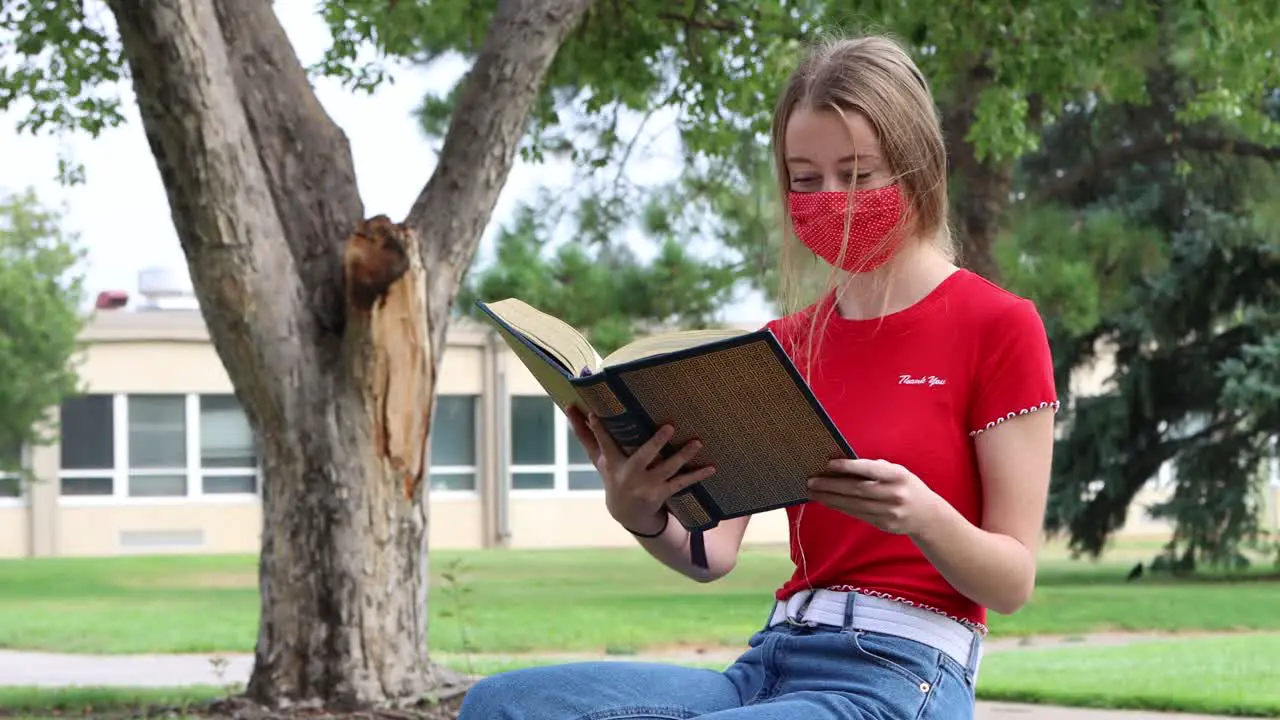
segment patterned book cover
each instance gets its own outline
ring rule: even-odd
[[[726,519],[807,502],[806,478],[823,471],[830,459],[856,457],[771,332],[766,329],[609,366],[584,376],[575,374],[537,344],[493,314],[487,314],[508,345],[560,407],[575,403],[598,415],[615,440],[624,448],[639,446],[663,424],[671,424],[676,432],[663,454],[671,454],[690,439],[699,438],[704,445],[689,467],[714,465],[717,473],[672,497],[667,508],[689,530],[706,530]]]

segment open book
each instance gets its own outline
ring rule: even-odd
[[[641,338],[602,358],[585,338],[570,325],[517,299],[476,303],[515,354],[562,410],[574,406],[597,415],[616,442],[628,452],[647,441],[662,424],[671,424],[676,432],[662,454],[667,457],[692,438],[700,439],[704,446],[688,467],[716,466],[716,474],[677,493],[668,502],[668,509],[687,530],[706,530],[727,519],[807,502],[806,479],[823,471],[831,459],[856,456],[770,331],[712,330],[680,331]]]

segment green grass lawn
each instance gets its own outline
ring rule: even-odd
[[[994,654],[985,659],[978,685],[979,696],[984,699],[1094,707],[1137,709],[1262,717],[1280,717],[1280,635],[1255,635],[1250,636],[1146,642],[1125,646],[1013,650]]]
[[[205,702],[226,695],[225,689],[213,687],[192,687],[177,689],[125,688],[57,688],[0,687],[0,718],[46,718],[72,716],[93,717],[141,714],[147,708],[165,707],[180,708]]]
[[[432,553],[431,640],[437,650],[456,652],[463,649],[463,632],[474,652],[514,652],[534,650],[606,650],[621,652],[672,644],[739,645],[764,622],[770,594],[790,571],[785,551],[779,548],[746,549],[737,569],[722,581],[705,585],[693,583],[664,568],[636,548],[612,550],[504,550]],[[0,647],[97,653],[252,651],[258,610],[256,560],[251,556],[182,557],[77,558],[0,561]],[[1148,557],[1156,546],[1131,544],[1115,550],[1104,563],[1070,562],[1058,552],[1046,552],[1034,601],[1014,616],[990,618],[994,635],[1075,634],[1106,630],[1171,630],[1280,629],[1280,583],[1259,580],[1125,583],[1122,577],[1136,559]],[[440,574],[454,564],[467,594],[460,608]]]
[[[1243,635],[1237,637],[1146,642],[1125,646],[1006,650],[992,654],[985,660],[977,691],[980,699],[1106,708],[1160,710],[1280,718],[1280,685],[1274,681],[1280,662],[1280,635]],[[0,717],[68,715],[94,716],[149,706],[180,706],[219,697],[227,692],[219,688],[189,688],[170,690],[84,688],[81,689],[0,688]],[[485,674],[526,666],[533,663],[484,660],[470,667],[456,656],[448,662],[459,669]]]

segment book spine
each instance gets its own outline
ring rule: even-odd
[[[597,375],[586,379],[573,381],[579,398],[588,411],[598,416],[606,430],[624,451],[630,452],[643,443],[651,436],[653,431],[646,419],[628,409],[610,386],[605,376]]]
[[[718,525],[718,519],[708,511],[695,489],[696,485],[681,490],[676,493],[668,500],[667,505],[668,510],[684,528],[690,531],[708,530]]]
[[[610,421],[601,416],[606,428],[624,450],[628,453],[649,439],[657,429],[657,424],[647,413],[639,401],[621,380],[607,373],[601,377],[606,381],[603,385],[613,402],[612,408],[623,413],[615,418],[616,428],[610,426]],[[689,531],[715,528],[723,514],[711,499],[705,489],[696,484],[674,494],[667,502],[668,511]],[[668,457],[678,450],[669,444],[660,450],[660,457]]]

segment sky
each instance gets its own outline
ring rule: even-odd
[[[186,266],[172,222],[165,192],[144,135],[128,83],[119,87],[126,123],[94,138],[82,133],[57,137],[15,131],[27,108],[15,108],[0,114],[0,194],[33,188],[42,202],[64,212],[64,230],[76,233],[88,256],[82,269],[89,298],[104,290],[124,290],[136,297],[138,272],[150,268],[167,268],[182,280],[187,280]],[[372,95],[344,89],[338,81],[318,77],[314,83],[321,103],[349,137],[367,217],[383,212],[394,219],[403,218],[436,164],[436,154],[431,141],[422,134],[412,113],[427,93],[444,91],[465,69],[465,63],[457,59],[442,61],[428,68],[402,68]],[[517,160],[480,247],[480,258],[487,258],[494,232],[511,216],[521,199],[531,199],[542,184],[569,187],[574,171],[567,163],[532,165]],[[304,66],[319,59],[330,41],[328,31],[316,13],[314,0],[276,0],[275,10]],[[676,139],[670,123],[652,122],[645,126],[659,128],[646,142],[654,155],[630,168],[630,174],[641,173],[650,181],[672,180],[680,170],[675,160]],[[756,295],[726,306],[723,319],[730,322],[755,322],[768,319],[769,309]],[[60,151],[84,166],[85,183],[64,188],[55,177]],[[643,256],[644,244],[636,248]]]

